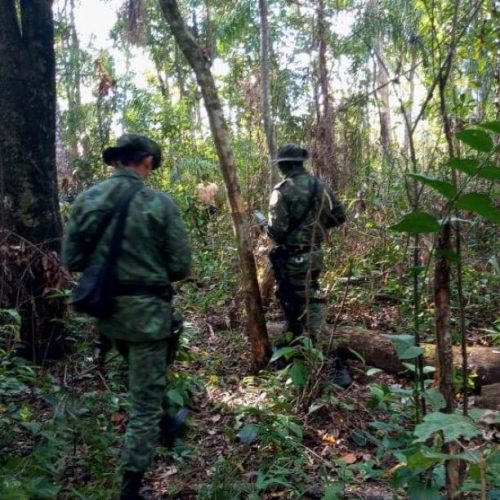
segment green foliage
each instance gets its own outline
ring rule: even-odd
[[[414,234],[436,232],[440,226],[439,222],[430,214],[423,212],[414,212],[407,215],[398,223],[390,227],[391,230],[399,232],[406,232]]]
[[[447,414],[438,412],[434,412],[425,416],[423,422],[416,426],[414,433],[416,438],[416,442],[424,442],[436,433],[440,432],[443,436],[444,442],[449,442],[462,437],[468,439],[472,438],[478,435],[480,431],[474,424],[472,420],[460,414]]]

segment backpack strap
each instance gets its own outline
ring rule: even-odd
[[[116,263],[116,261],[121,249],[123,239],[126,220],[130,203],[137,192],[141,190],[145,185],[141,182],[134,182],[126,191],[120,200],[117,207],[114,212],[117,214],[117,219],[106,259],[106,266],[114,270]]]
[[[284,238],[284,244],[287,245],[287,240],[291,234],[297,230],[304,222],[314,206],[319,189],[319,180],[315,177],[313,177],[313,186],[311,194],[309,198],[308,203],[304,211],[299,218],[294,221],[289,227],[287,232]]]

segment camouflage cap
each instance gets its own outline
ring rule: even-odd
[[[273,162],[278,164],[285,162],[302,162],[308,159],[309,155],[307,150],[295,144],[287,144],[278,148],[277,159]]]
[[[161,161],[161,148],[155,141],[141,134],[131,134],[123,134],[117,141],[115,146],[104,149],[103,154],[103,160],[108,165],[113,165],[115,162],[124,160],[129,156],[138,153],[144,153],[144,156],[149,156],[150,154],[153,158],[153,169],[157,169],[160,165]]]

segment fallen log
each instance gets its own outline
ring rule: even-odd
[[[495,383],[497,384],[485,385],[481,388],[481,396],[479,402],[480,406],[484,408],[488,408],[494,410],[500,410],[500,383]]]
[[[337,328],[336,335],[337,345],[341,353],[351,358],[356,358],[354,351],[362,357],[367,365],[379,368],[388,373],[401,374],[407,371],[398,357],[391,341],[380,332],[359,327],[342,326]],[[470,373],[475,375],[474,381],[477,388],[487,385],[500,383],[500,349],[480,346],[469,346],[468,351],[468,362]],[[425,364],[433,366],[436,348],[434,344],[423,344]],[[459,346],[455,346],[453,350],[454,366],[460,370],[462,360]],[[270,335],[277,334],[281,331],[282,325],[277,323],[267,324]]]

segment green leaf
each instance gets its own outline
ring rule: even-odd
[[[441,459],[437,457],[430,457],[425,454],[421,449],[418,449],[411,454],[412,455],[407,456],[407,466],[412,469],[418,469],[425,470],[430,467],[433,466],[441,461]]]
[[[368,369],[366,373],[366,375],[370,377],[370,376],[374,376],[384,371],[378,368],[373,368],[373,367],[369,369]]]
[[[423,233],[432,233],[437,231],[440,226],[439,222],[431,215],[425,212],[415,212],[405,215],[400,222],[390,227],[389,229],[399,232],[405,232],[414,234]]]
[[[471,176],[476,174],[479,167],[479,164],[477,160],[468,158],[454,158],[449,160],[448,165],[453,168],[461,171]]]
[[[259,427],[255,424],[247,424],[239,431],[238,436],[242,443],[246,444],[250,444],[256,441],[258,437],[259,433]]]
[[[435,412],[427,415],[421,423],[415,427],[414,434],[416,438],[415,442],[424,442],[438,432],[442,432],[443,436],[444,442],[449,442],[462,437],[470,439],[478,435],[481,432],[471,419],[460,414],[447,414],[439,412]]]
[[[284,358],[288,360],[297,354],[298,352],[297,348],[296,348],[288,346],[281,348],[274,352],[271,358],[270,363],[274,362],[280,358]]]
[[[456,202],[456,206],[459,208],[472,211],[495,223],[500,224],[500,211],[494,207],[491,200],[488,195],[479,193],[469,193],[460,197]]]
[[[410,480],[408,487],[408,496],[409,500],[441,500],[441,495],[439,491],[435,485],[423,483],[417,479]]]
[[[490,164],[488,164],[483,167],[481,167],[478,171],[478,176],[488,180],[499,180],[500,178],[500,167]]]
[[[400,360],[412,359],[417,357],[421,355],[424,351],[422,348],[415,345],[415,337],[412,335],[384,335],[384,337],[390,339],[395,348],[396,352]]]
[[[448,163],[450,167],[461,171],[465,173],[470,176],[474,176],[476,175],[482,178],[489,180],[496,180],[500,179],[500,168],[492,164],[488,164],[481,166],[476,160],[472,159],[456,159],[451,159]]]
[[[344,486],[342,483],[334,483],[326,487],[323,495],[320,500],[337,500],[343,498],[343,494]]]
[[[398,352],[398,355],[399,359],[404,360],[417,358],[419,356],[424,353],[424,349],[420,347],[416,346],[411,346],[402,352]]]
[[[290,371],[290,375],[293,383],[296,387],[300,387],[304,386],[307,380],[307,371],[302,361],[301,360],[297,360],[293,362]]]
[[[411,177],[417,180],[423,184],[431,187],[450,200],[454,198],[457,193],[457,189],[453,185],[448,182],[431,177],[419,174],[407,174]]]
[[[467,129],[457,133],[456,136],[459,140],[463,142],[473,149],[483,152],[490,152],[493,148],[493,143],[492,139],[489,134],[481,130],[477,129]]]
[[[176,389],[172,389],[167,392],[167,396],[170,401],[178,405],[179,406],[183,406],[184,404],[184,399],[180,392]]]
[[[482,128],[484,128],[497,134],[500,134],[500,121],[488,121],[490,122],[485,122],[478,125]]]
[[[433,411],[438,411],[442,409],[446,406],[446,402],[441,392],[436,388],[431,388],[424,392],[425,399],[431,406]]]

